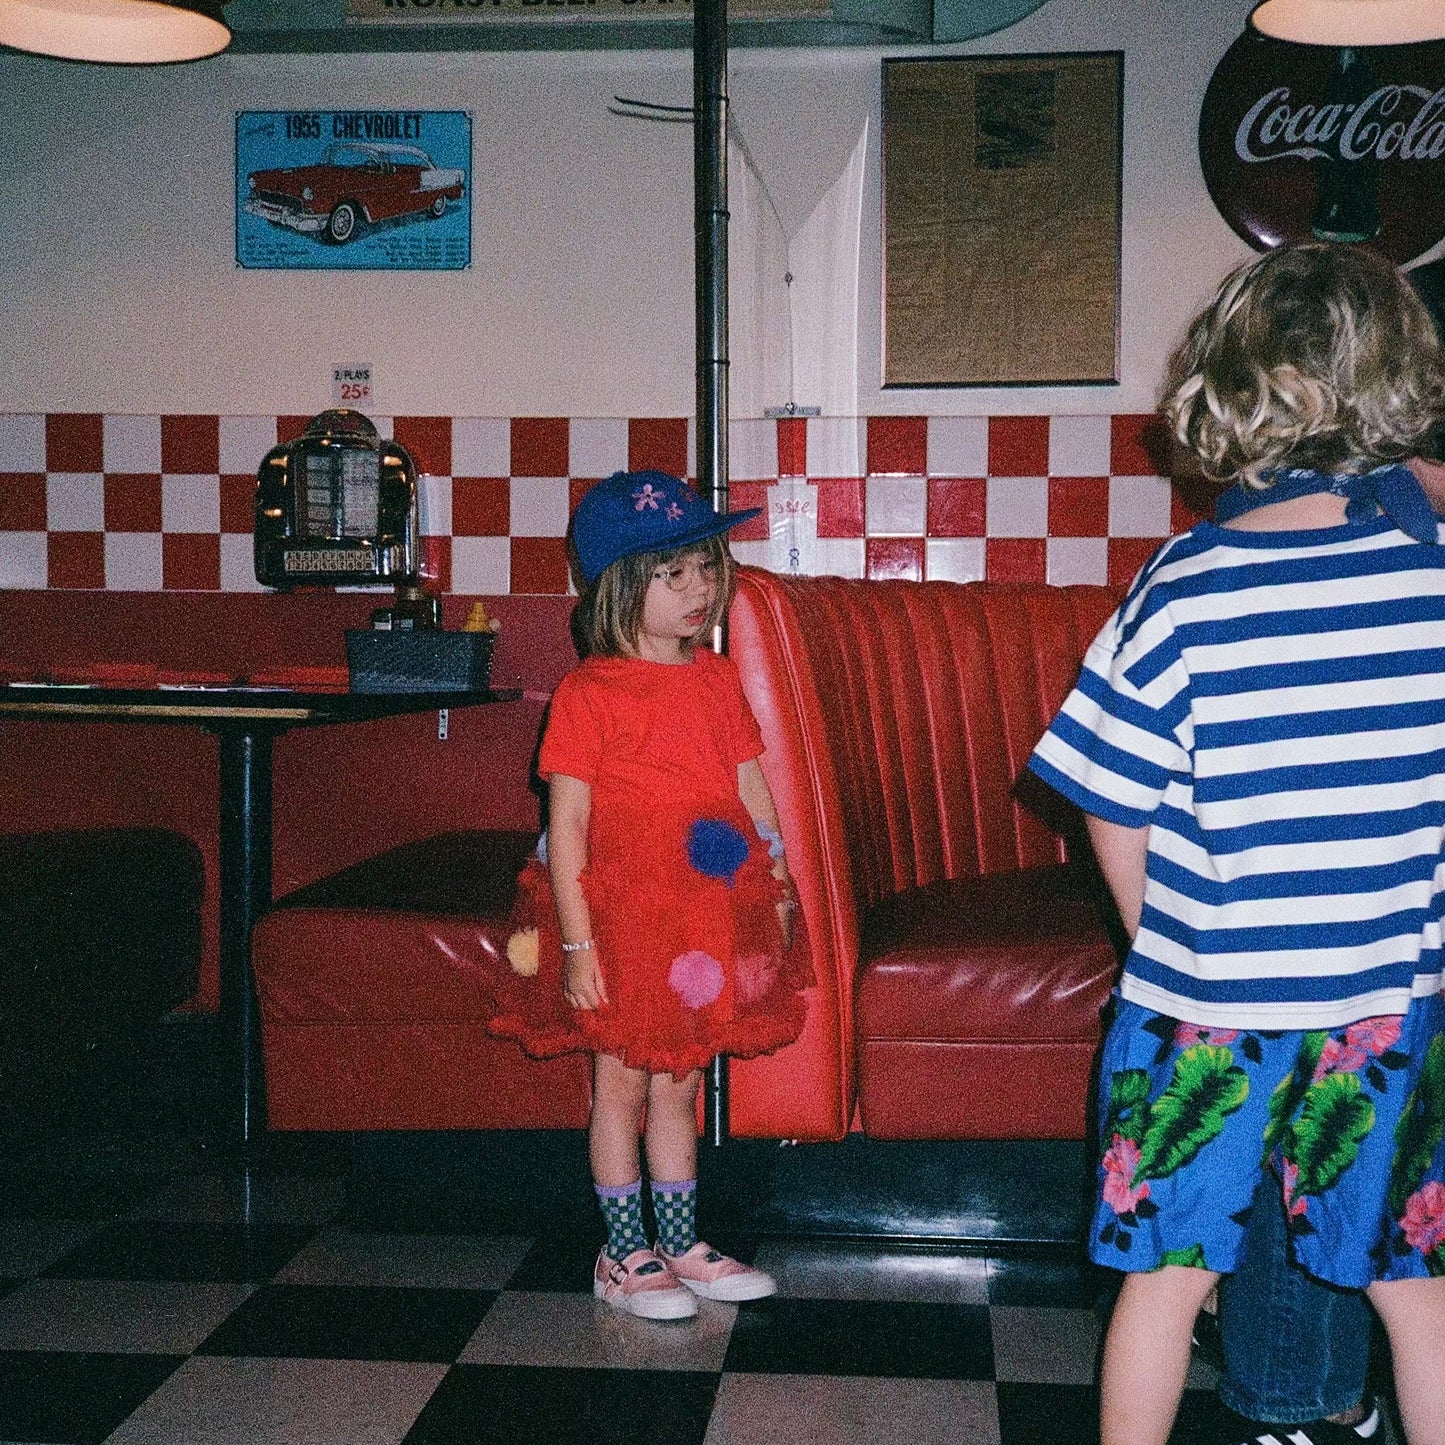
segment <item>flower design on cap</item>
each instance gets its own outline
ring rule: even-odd
[[[640,512],[647,508],[658,510],[659,500],[663,494],[650,483],[645,483],[640,489],[633,492],[632,496],[635,502],[635,511]]]
[[[679,519],[684,515],[684,511],[680,504],[675,501],[670,501],[665,510],[665,515],[669,520],[674,521]]]

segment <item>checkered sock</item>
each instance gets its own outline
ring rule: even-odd
[[[636,1250],[649,1248],[643,1225],[641,1202],[641,1178],[630,1184],[618,1187],[594,1185],[607,1229],[606,1252],[611,1259],[619,1263]]]
[[[696,1221],[696,1179],[673,1182],[653,1181],[650,1186],[651,1196],[657,1227],[657,1248],[675,1257],[684,1253],[697,1242]]]

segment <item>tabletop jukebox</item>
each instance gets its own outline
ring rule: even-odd
[[[339,585],[387,582],[400,586],[417,581],[419,519],[416,469],[407,451],[393,440],[381,440],[372,421],[354,409],[330,409],[313,418],[297,440],[271,449],[259,467],[255,501],[254,556],[256,577],[265,586],[286,589],[301,585]]]

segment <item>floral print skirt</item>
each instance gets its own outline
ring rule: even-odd
[[[1445,1002],[1439,994],[1414,1001],[1408,1013],[1362,1020],[1334,1030],[1288,1032],[1214,1028],[1179,1022],[1118,998],[1101,1059],[1098,1114],[1101,1134],[1098,1197],[1090,1232],[1090,1255],[1096,1263],[1124,1271],[1147,1271],[1171,1263],[1231,1273],[1239,1264],[1254,1191],[1264,1169],[1278,1181],[1296,1262],[1315,1278],[1360,1289],[1377,1281],[1445,1274]]]

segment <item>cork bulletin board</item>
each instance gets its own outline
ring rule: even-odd
[[[1112,383],[1117,381],[1121,216],[1121,139],[1122,52],[883,61],[884,387],[922,387]]]

